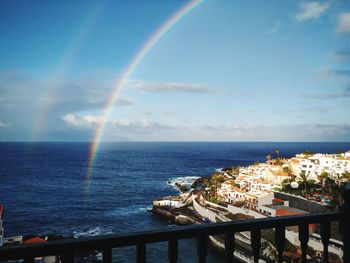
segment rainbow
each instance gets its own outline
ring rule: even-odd
[[[84,41],[89,34],[90,30],[100,16],[104,6],[100,2],[91,6],[86,16],[84,16],[78,27],[78,31],[74,35],[65,49],[59,61],[51,79],[46,83],[47,87],[45,91],[41,96],[43,100],[43,104],[41,108],[40,113],[34,123],[31,135],[32,141],[39,141],[41,137],[41,131],[50,115],[51,108],[55,103],[55,99],[58,91],[64,82],[64,78],[66,74],[67,70],[74,60],[82,45]]]
[[[97,154],[107,121],[108,120],[114,105],[118,98],[121,91],[130,77],[145,57],[161,38],[183,18],[205,0],[192,0],[187,4],[175,13],[153,33],[145,43],[138,51],[129,63],[118,79],[115,85],[114,84],[113,92],[104,109],[101,122],[99,124],[96,130],[92,141],[88,159],[88,166],[86,174],[86,191],[88,191],[89,183],[92,172],[93,166],[95,162]]]

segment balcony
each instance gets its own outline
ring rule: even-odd
[[[275,240],[278,253],[278,262],[283,262],[283,255],[286,243],[285,230],[287,226],[298,226],[299,230],[299,238],[302,255],[302,262],[307,262],[306,252],[310,238],[309,233],[309,224],[320,224],[320,236],[323,246],[323,262],[328,262],[328,250],[331,234],[331,222],[335,221],[339,221],[339,230],[342,237],[343,245],[343,262],[350,263],[350,183],[348,183],[345,190],[342,194],[344,203],[337,212],[332,212],[281,217],[237,221],[221,223],[179,227],[168,229],[117,235],[108,235],[85,238],[65,240],[60,240],[43,243],[4,247],[0,248],[0,260],[13,260],[24,259],[24,263],[30,263],[34,262],[36,257],[54,255],[58,255],[62,256],[63,262],[74,262],[74,257],[75,253],[92,251],[97,250],[102,252],[103,258],[103,262],[107,263],[112,262],[112,253],[118,253],[112,249],[129,246],[136,246],[136,262],[141,263],[146,262],[147,244],[159,242],[168,242],[168,259],[170,263],[175,263],[178,259],[178,241],[184,239],[197,238],[197,246],[198,262],[202,263],[206,262],[207,249],[209,236],[216,235],[224,236],[225,251],[227,262],[237,262],[234,255],[235,249],[235,233],[247,231],[250,232],[251,239],[250,239],[253,257],[251,259],[252,262],[258,262],[260,258],[261,238],[261,230],[275,228]]]

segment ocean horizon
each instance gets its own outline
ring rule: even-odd
[[[4,223],[4,236],[52,234],[77,237],[115,233],[114,234],[174,227],[170,222],[147,212],[147,207],[151,206],[153,199],[178,194],[178,190],[168,183],[173,178],[196,176],[209,176],[218,168],[237,165],[246,166],[256,161],[265,162],[267,154],[275,155],[275,148],[279,149],[282,156],[288,158],[306,150],[314,152],[331,153],[350,150],[350,142],[183,142],[124,142],[102,143],[91,174],[87,175],[87,168],[90,143],[86,142],[0,142],[0,203],[5,206]],[[150,245],[149,262],[167,262],[167,245],[162,243]],[[187,262],[192,257],[195,263],[195,240],[180,242],[180,262]],[[131,262],[134,256],[134,248],[118,249],[115,258],[117,262]],[[220,262],[220,255],[211,249],[208,262]]]

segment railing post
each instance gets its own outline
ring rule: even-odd
[[[146,244],[144,243],[140,243],[138,244],[137,245],[137,251],[136,262],[139,263],[145,263],[146,261]]]
[[[103,263],[111,263],[112,261],[112,248],[106,248],[104,249],[103,249],[102,253]]]
[[[328,263],[329,259],[329,254],[328,250],[329,242],[331,231],[331,225],[330,221],[326,221],[324,220],[320,222],[321,237],[324,249],[323,250],[323,262]]]
[[[261,244],[261,230],[256,228],[255,227],[252,231],[251,229],[251,244],[253,252],[254,262],[254,263],[258,263],[259,259]]]
[[[178,240],[174,239],[172,239],[168,241],[168,255],[169,263],[176,263],[178,259]]]
[[[300,224],[299,227],[299,237],[300,245],[302,252],[302,263],[306,263],[307,261],[307,250],[309,239],[309,225],[307,224]]]
[[[65,263],[73,263],[74,261],[74,253],[70,252],[67,253],[66,252],[63,256],[63,258],[62,262]]]
[[[207,250],[207,245],[208,237],[205,235],[200,235],[197,239],[197,246],[198,262],[200,263],[204,263],[206,262]]]
[[[25,257],[24,259],[24,263],[34,263],[35,262],[35,258],[33,257]]]
[[[225,236],[225,249],[227,261],[228,263],[232,263],[234,262],[234,258],[235,242],[235,233],[231,231],[229,231]]]
[[[345,187],[345,191],[342,193],[343,203],[339,208],[340,212],[341,212],[339,226],[340,233],[342,237],[343,245],[343,262],[346,263],[350,263],[350,210],[350,183],[347,183]]]
[[[279,226],[275,228],[275,238],[276,246],[278,253],[278,261],[279,263],[283,263],[283,256],[285,244],[285,227],[283,226]]]

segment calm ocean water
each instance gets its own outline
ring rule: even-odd
[[[327,153],[350,150],[350,143],[209,143],[170,143],[123,142],[119,143],[106,143],[102,145],[91,177],[87,180],[86,175],[87,158],[90,144],[86,143],[0,143],[0,201],[5,207],[4,227],[6,236],[30,234],[46,234],[51,233],[67,235],[86,235],[112,233],[120,233],[163,228],[169,227],[167,221],[157,217],[146,211],[146,207],[151,205],[153,199],[177,193],[177,191],[166,183],[170,178],[186,176],[208,176],[217,168],[233,165],[247,165],[257,161],[263,162],[268,153],[274,154],[274,149],[279,148],[282,156],[289,157],[305,150]],[[195,246],[193,241],[180,242],[180,262],[195,262]],[[155,244],[149,252],[149,262],[166,262],[167,252],[165,244]],[[115,262],[134,262],[134,248],[116,250]],[[220,256],[211,250],[208,262],[220,262]]]

